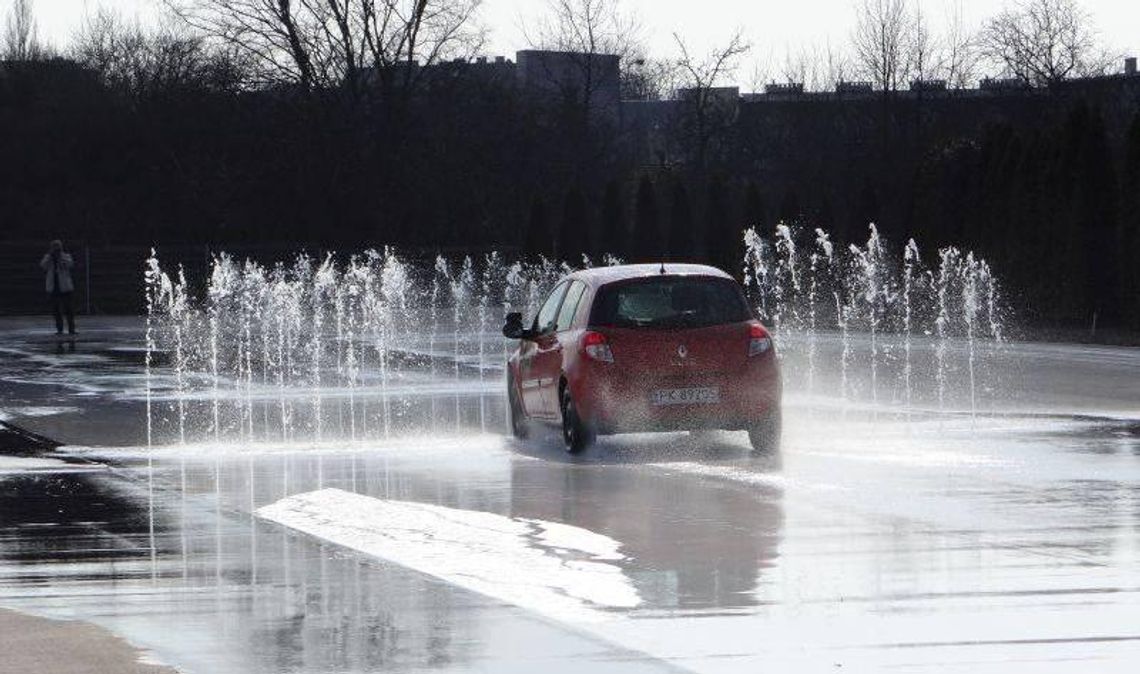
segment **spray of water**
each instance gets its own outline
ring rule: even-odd
[[[477,396],[478,427],[491,431],[492,410],[501,410],[503,361],[512,345],[497,334],[502,315],[511,310],[533,316],[545,294],[570,267],[556,259],[508,260],[499,251],[477,257],[439,257],[420,262],[388,249],[347,257],[298,257],[291,263],[267,267],[221,254],[214,258],[200,298],[180,269],[170,278],[153,254],[145,266],[147,443],[209,438],[219,442],[286,442],[390,436],[428,420],[432,430],[463,427],[466,396]],[[743,280],[756,315],[776,333],[787,386],[848,401],[888,399],[907,409],[917,403],[919,354],[932,354],[931,372],[940,408],[950,404],[951,383],[960,382],[975,412],[984,389],[979,360],[1003,338],[1000,288],[988,263],[969,251],[942,248],[935,265],[926,268],[913,239],[895,253],[873,226],[865,243],[838,249],[827,232],[816,229],[803,239],[795,228],[780,226],[768,237],[753,228],[744,232]],[[837,376],[836,386],[820,388],[820,377]],[[603,256],[601,264],[620,264],[618,258]],[[919,340],[933,341],[932,348],[919,350]],[[433,392],[417,402],[417,390]]]
[[[961,367],[970,394],[971,410],[978,411],[978,361],[985,345],[999,345],[1004,338],[1000,288],[990,266],[974,253],[951,247],[940,249],[936,266],[925,268],[917,241],[910,240],[895,254],[873,224],[864,245],[849,245],[841,254],[826,231],[814,230],[806,260],[800,254],[800,233],[782,224],[773,231],[770,239],[755,229],[745,231],[744,281],[757,315],[777,331],[783,354],[799,349],[806,351],[804,373],[791,372],[798,359],[785,358],[785,377],[802,378],[809,393],[815,391],[821,370],[820,342],[835,335],[839,396],[845,400],[861,399],[875,404],[886,391],[903,410],[916,405],[917,368],[920,361],[916,341],[934,336],[932,370],[940,409],[949,405],[956,368]],[[960,340],[967,355],[960,365],[952,352]],[[865,345],[866,370],[855,369]]]
[[[920,257],[918,246],[914,239],[910,239],[904,250],[903,299],[904,361],[904,373],[905,402],[908,410],[911,406],[913,399],[913,387],[912,383],[913,373],[912,346],[915,313],[914,308],[914,298],[916,290],[916,282]]]

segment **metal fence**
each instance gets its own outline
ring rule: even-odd
[[[138,293],[138,281],[145,252],[134,248],[127,249],[103,247],[95,248],[80,244],[69,243],[66,250],[76,259],[72,275],[75,287],[74,306],[77,313],[135,313],[140,303],[131,296]],[[45,275],[38,265],[48,249],[44,242],[4,242],[0,247],[0,315],[48,314],[49,306],[45,291]]]
[[[145,246],[89,245],[82,242],[68,241],[65,248],[76,260],[72,273],[75,289],[73,300],[75,312],[85,314],[140,314],[144,309],[143,278],[144,264],[152,249]],[[49,305],[44,286],[45,276],[39,264],[48,247],[43,242],[1,242],[0,250],[0,315],[27,315],[49,313]],[[182,264],[188,277],[200,278],[207,272],[213,251],[210,246],[163,246],[158,252],[165,269],[176,269]],[[259,259],[267,251],[257,250]]]
[[[143,278],[144,266],[152,247],[93,244],[77,241],[66,241],[66,248],[76,261],[72,273],[75,286],[74,311],[83,314],[142,314],[145,309]],[[0,316],[48,314],[50,308],[44,285],[45,278],[39,264],[47,249],[47,242],[0,242]],[[205,280],[212,258],[221,248],[208,245],[174,245],[158,247],[157,252],[164,270],[171,271],[182,267],[188,279],[200,283]],[[292,261],[300,251],[307,251],[316,255],[323,254],[320,248],[294,244],[226,245],[224,250],[238,259],[250,258],[264,264]],[[491,248],[466,249],[412,249],[401,251],[413,257],[433,255],[438,253],[460,255],[466,254],[479,255],[490,252]],[[512,246],[497,250],[511,254],[518,253]]]

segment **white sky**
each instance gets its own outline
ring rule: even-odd
[[[694,51],[703,52],[727,39],[738,26],[754,47],[749,59],[781,63],[789,49],[831,46],[845,48],[854,19],[853,0],[620,0],[624,6],[638,14],[645,29],[650,55],[667,56],[676,52],[671,33],[680,32]],[[34,0],[42,36],[57,46],[64,45],[87,9],[101,5],[119,8],[126,15],[138,15],[148,22],[160,14],[161,0]],[[527,46],[519,25],[540,13],[545,0],[483,0],[482,21],[492,30],[487,53],[509,55]],[[1140,0],[1083,0],[1083,4],[1093,15],[1105,43],[1114,50],[1140,56]],[[975,26],[1004,6],[1003,0],[959,0],[968,23]],[[920,0],[935,30],[942,24],[951,0]],[[752,66],[745,64],[735,79],[747,85]],[[12,0],[0,0],[0,8],[6,16]]]

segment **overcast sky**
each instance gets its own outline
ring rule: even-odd
[[[645,28],[645,36],[651,55],[668,56],[676,52],[672,34],[679,32],[695,51],[703,51],[725,40],[739,25],[754,48],[750,58],[781,62],[788,50],[809,46],[822,47],[828,43],[841,48],[846,46],[854,19],[853,0],[622,0],[623,5],[636,12]],[[145,20],[153,20],[159,13],[160,0],[34,0],[42,35],[57,46],[64,45],[86,10],[101,5],[115,7],[128,15],[139,15]],[[484,0],[482,20],[492,30],[487,53],[512,55],[516,50],[527,46],[519,26],[540,12],[545,0]],[[1140,0],[1084,0],[1083,4],[1094,16],[1105,43],[1118,51],[1140,56]],[[1004,6],[1002,0],[958,0],[970,25],[978,24]],[[920,0],[935,28],[941,23],[951,0]],[[736,79],[747,83],[751,66],[746,64]],[[13,0],[0,0],[5,16]]]

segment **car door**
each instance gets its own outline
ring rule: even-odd
[[[535,318],[531,328],[534,338],[524,343],[519,357],[520,383],[524,405],[529,416],[540,417],[549,417],[551,413],[549,409],[543,387],[550,375],[550,359],[553,354],[560,353],[554,348],[558,343],[555,329],[558,315],[562,300],[570,284],[567,280],[555,286],[544,302]]]
[[[562,302],[555,324],[552,340],[547,348],[541,349],[537,357],[536,368],[542,372],[540,387],[544,407],[548,416],[558,418],[561,414],[558,385],[563,369],[563,348],[573,348],[573,337],[571,330],[579,303],[586,289],[586,285],[580,281],[573,281]]]

